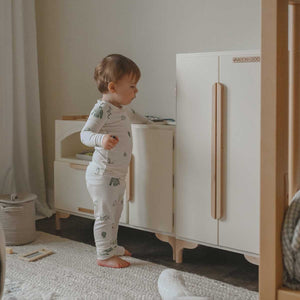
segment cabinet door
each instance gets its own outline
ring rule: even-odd
[[[55,207],[56,209],[60,209],[78,214],[82,213],[80,210],[81,208],[89,210],[93,210],[93,204],[86,187],[85,176],[85,170],[77,169],[73,168],[71,163],[66,162],[54,161],[54,185]],[[86,214],[92,216],[94,214]]]
[[[177,55],[176,73],[177,79],[177,109],[175,149],[176,162],[175,160],[175,230],[178,237],[189,239],[205,243],[213,244],[217,244],[217,221],[211,217],[211,181],[212,171],[211,165],[212,151],[211,147],[212,139],[212,87],[214,83],[218,81],[218,56],[214,55],[188,54],[183,55]]]
[[[89,213],[84,211],[89,210],[94,211],[93,203],[88,192],[86,187],[85,174],[85,170],[78,169],[74,168],[74,164],[66,162],[56,161],[54,163],[54,189],[55,205],[55,209],[62,210],[66,211],[72,214],[93,218],[93,212]],[[123,211],[120,222],[126,222],[126,206],[125,204]]]
[[[132,176],[133,180],[132,184],[133,188],[132,195],[132,199],[129,203],[129,224],[139,227],[155,231],[168,232],[172,232],[173,194],[173,130],[168,130],[149,128],[145,126],[133,125],[132,128],[133,146],[132,159]]]
[[[222,200],[223,204],[223,217],[219,222],[219,245],[244,251],[255,253],[259,253],[259,215],[260,193],[260,62],[250,62],[246,59],[234,62],[233,57],[252,57],[256,55],[224,55],[220,57],[220,82],[225,86],[224,95],[224,117],[223,130],[224,134],[223,181],[224,179]]]

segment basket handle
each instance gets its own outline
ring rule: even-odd
[[[5,212],[19,212],[24,210],[24,206],[16,206],[18,207],[11,206],[7,207],[0,205],[0,209]]]
[[[12,193],[10,196],[10,200],[13,201],[14,201],[19,198],[18,197],[17,193]]]

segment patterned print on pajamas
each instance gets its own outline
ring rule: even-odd
[[[118,246],[117,241],[118,226],[123,207],[123,198],[125,187],[125,182],[122,180],[108,176],[103,176],[99,179],[98,184],[87,184],[87,187],[94,204],[94,217],[95,215],[94,232],[95,241],[97,252],[97,259],[103,260],[116,255],[123,255],[125,251],[124,247]],[[93,171],[88,167],[87,174]],[[112,181],[119,184],[111,184]]]
[[[98,259],[103,260],[116,255],[123,255],[125,250],[123,247],[117,245],[117,236],[119,220],[122,212],[123,204],[123,197],[125,189],[125,179],[130,161],[132,149],[131,123],[148,123],[148,120],[128,108],[123,107],[119,108],[109,103],[102,100],[98,100],[91,112],[88,119],[81,132],[81,142],[87,146],[95,148],[91,163],[89,165],[86,172],[86,181],[88,190],[94,204],[95,218],[94,231],[94,235]],[[105,134],[109,134],[118,137],[119,141],[113,149],[107,150],[102,147],[102,139]]]

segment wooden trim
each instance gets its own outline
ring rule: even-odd
[[[159,233],[155,233],[155,236],[160,240],[164,242],[166,242],[170,244],[172,248],[173,252],[173,260],[175,260],[177,264],[178,263],[182,263],[183,249],[185,248],[189,249],[193,249],[197,247],[199,245],[198,244],[191,242],[186,241],[184,240],[176,239],[176,237],[174,237]]]
[[[78,207],[78,211],[81,212],[88,213],[94,215],[94,210],[89,209],[85,208]]]
[[[281,288],[278,290],[277,299],[278,300],[299,300],[300,298],[300,291],[296,291],[290,290],[286,288]]]
[[[288,3],[290,5],[296,5],[300,4],[300,0],[289,0]]]
[[[62,115],[62,120],[71,120],[84,121],[82,120],[86,121],[88,119],[88,115],[64,115],[63,117]]]
[[[248,255],[244,255],[245,258],[248,262],[253,264],[259,266],[260,260],[260,258],[258,257]]]
[[[155,236],[160,240],[164,242],[165,242],[169,243],[172,248],[173,255],[173,259],[175,262],[176,258],[176,238],[172,236],[170,236],[163,234],[159,233],[155,233]]]
[[[60,218],[58,212],[56,212],[56,217],[55,215],[56,221],[55,219],[56,229],[57,231],[61,230]]]
[[[182,263],[183,251],[184,248],[191,249],[193,249],[197,247],[199,245],[195,243],[182,240],[176,239],[176,263]]]
[[[223,100],[223,95],[224,89],[222,84],[221,83],[217,83],[217,145],[216,150],[217,148],[216,161],[217,159],[216,166],[217,164],[216,171],[216,219],[221,219],[223,210],[222,197],[223,177],[222,179],[223,171],[223,125],[222,127],[223,121],[223,107],[224,105]]]
[[[87,165],[72,163],[70,163],[70,167],[74,169],[81,170],[86,170],[87,169]]]
[[[217,135],[217,83],[214,83],[212,89],[212,121],[211,142],[211,214],[212,218],[216,219],[216,166],[216,157]]]
[[[285,199],[286,203],[289,203],[289,191],[288,189],[289,185],[288,180],[288,173],[285,173],[284,176],[284,191]]]
[[[56,212],[56,214],[58,214],[60,218],[69,218],[70,216],[70,214],[68,213]]]
[[[285,205],[284,196],[284,175],[288,169],[288,85],[288,0],[262,0],[262,32],[261,89],[261,179],[260,234],[260,249],[259,290],[260,300],[271,300],[277,298],[277,289],[281,287],[282,283],[282,274],[281,229],[283,218]]]
[[[128,171],[126,178],[126,201],[132,201],[132,185],[133,167],[133,154],[132,156],[129,164]]]
[[[63,212],[56,211],[56,230],[61,230],[61,226],[60,221],[61,218],[69,218],[70,216],[70,214],[66,213],[61,213]]]
[[[291,200],[296,192],[299,188],[300,178],[300,155],[299,151],[300,143],[300,125],[299,121],[300,109],[300,66],[299,68],[300,60],[300,46],[299,42],[300,28],[300,5],[291,5],[291,19],[292,23],[291,30],[291,38],[290,61],[290,95],[289,99],[290,103],[289,112],[289,189],[289,200]]]
[[[126,201],[130,201],[130,166],[129,164],[128,171],[128,172],[125,179],[126,183]]]

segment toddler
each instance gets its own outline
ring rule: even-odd
[[[129,256],[132,254],[123,247],[117,244],[117,240],[118,226],[123,207],[123,199],[125,188],[125,179],[130,161],[132,149],[131,123],[150,123],[147,119],[137,114],[131,109],[124,107],[132,102],[138,92],[137,83],[140,78],[140,71],[137,65],[133,61],[128,58],[118,54],[114,54],[106,56],[95,69],[94,76],[98,89],[103,95],[102,99],[97,101],[90,114],[88,119],[81,132],[81,139],[82,143],[95,149],[92,159],[87,168],[86,175],[87,188],[94,204],[94,214],[95,218],[94,229],[94,236],[97,253],[97,264],[101,266],[115,268],[122,268],[127,267],[131,264],[118,256]]]

